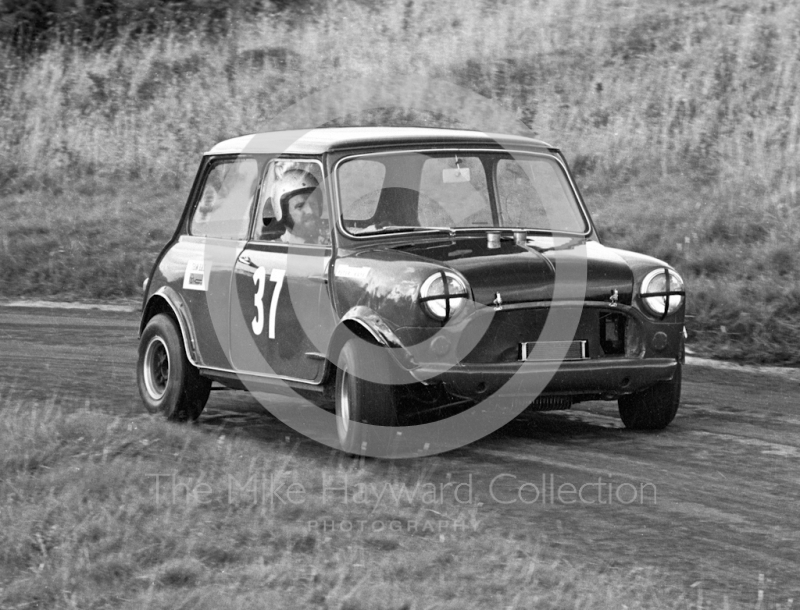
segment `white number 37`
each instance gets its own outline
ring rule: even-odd
[[[259,267],[254,274],[253,280],[256,287],[256,292],[254,296],[254,302],[256,309],[256,315],[252,321],[251,326],[255,335],[261,335],[264,328],[264,310],[263,299],[266,283],[266,269],[263,267]],[[275,323],[277,306],[285,275],[285,269],[272,269],[269,280],[276,283],[276,285],[272,295],[269,314],[268,339],[275,339]]]

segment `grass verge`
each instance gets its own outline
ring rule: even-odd
[[[380,462],[361,462],[333,453],[327,461],[307,457],[289,443],[267,444],[194,426],[169,425],[149,417],[121,418],[93,411],[63,413],[54,402],[47,404],[3,403],[0,427],[0,605],[5,608],[307,608],[356,609],[445,608],[687,608],[691,605],[683,593],[651,570],[626,571],[597,567],[564,557],[521,532],[501,532],[479,527],[473,507],[450,500],[437,504],[434,512],[419,494],[408,501],[358,503],[358,490],[374,485],[412,486],[429,482],[424,473],[413,478]],[[326,476],[332,487],[346,478],[350,501],[325,501],[320,486]],[[322,527],[323,520],[352,524],[352,529]]]

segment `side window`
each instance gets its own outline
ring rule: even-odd
[[[249,211],[256,190],[258,174],[258,165],[255,159],[246,157],[231,159],[225,159],[214,162],[207,174],[201,195],[192,217],[190,227],[190,234],[200,236],[233,239],[246,239],[249,222]]]
[[[373,160],[357,158],[340,164],[337,174],[341,207],[344,222],[347,226],[360,221],[366,221],[374,217],[384,181],[386,169],[383,163]]]
[[[256,238],[265,241],[291,241],[297,243],[307,243],[324,244],[330,243],[330,236],[328,232],[328,212],[323,200],[323,178],[320,165],[316,162],[284,159],[274,159],[267,165],[260,195],[255,234]],[[303,202],[290,198],[290,194],[295,193],[299,195],[304,192]],[[310,194],[305,187],[316,187]]]

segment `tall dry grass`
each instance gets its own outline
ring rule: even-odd
[[[687,277],[692,295],[690,332],[696,346],[751,359],[799,362],[798,283],[798,144],[800,140],[800,6],[790,0],[714,0],[672,4],[650,0],[622,3],[611,0],[439,3],[429,0],[387,0],[373,6],[345,0],[328,4],[301,23],[276,16],[240,24],[224,36],[180,36],[167,32],[151,40],[123,38],[102,51],[58,44],[36,59],[20,65],[8,50],[0,51],[0,151],[4,222],[0,230],[0,289],[5,293],[82,292],[83,280],[69,269],[98,264],[88,254],[65,254],[60,275],[31,271],[30,251],[68,251],[67,239],[100,244],[111,251],[102,234],[114,223],[101,219],[90,237],[76,221],[68,238],[63,227],[68,218],[103,215],[105,200],[124,201],[120,213],[125,220],[144,214],[153,229],[174,223],[201,152],[220,139],[257,130],[348,123],[430,124],[492,130],[515,129],[513,122],[456,95],[431,95],[426,83],[448,81],[491,98],[543,139],[566,149],[607,244],[638,249],[674,262]],[[291,115],[284,110],[310,94],[364,76],[375,78],[374,91],[353,88]],[[90,285],[91,295],[133,293],[148,263],[126,263],[136,266],[135,280]],[[152,260],[157,240],[146,240],[139,259]],[[140,195],[142,184],[163,209],[155,215],[149,199]]]

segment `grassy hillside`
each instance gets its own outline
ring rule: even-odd
[[[101,297],[135,294],[160,244],[177,219],[201,152],[220,139],[269,128],[337,124],[420,124],[511,130],[511,123],[455,96],[432,96],[409,85],[397,93],[397,82],[406,76],[451,82],[493,99],[542,138],[565,149],[607,244],[651,253],[678,266],[691,290],[689,331],[693,345],[720,355],[759,361],[800,363],[800,297],[798,167],[800,124],[800,6],[792,0],[695,0],[683,2],[597,0],[477,1],[455,5],[427,0],[386,0],[374,5],[345,0],[329,3],[301,21],[278,15],[251,20],[214,36],[165,34],[151,39],[122,39],[99,50],[57,44],[35,59],[21,61],[9,50],[0,50],[0,214],[0,294]],[[367,111],[377,92],[354,89],[346,96],[331,96],[304,113],[280,113],[309,94],[363,75],[381,78],[387,99]]]

